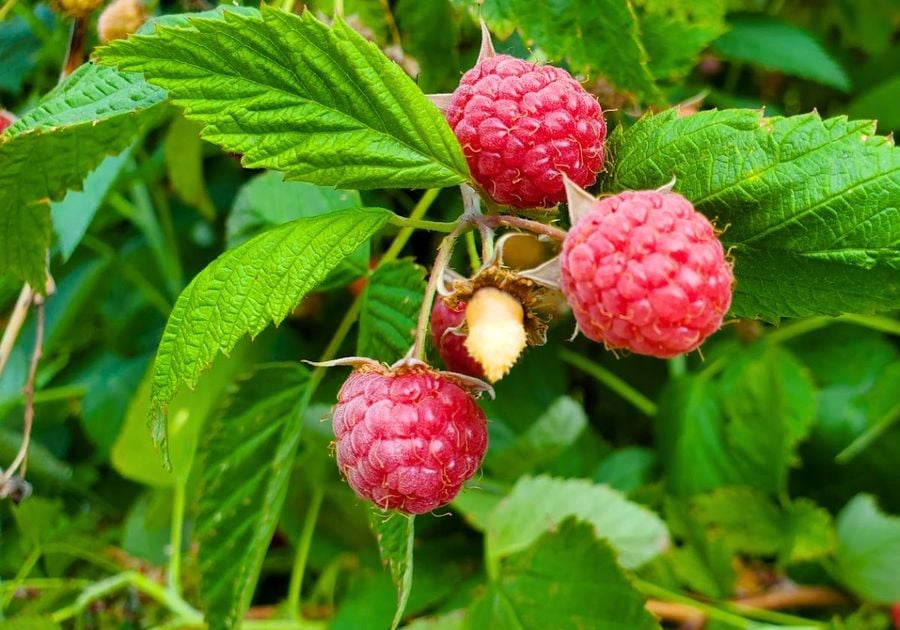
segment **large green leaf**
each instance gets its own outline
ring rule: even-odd
[[[568,518],[561,522],[558,528],[544,533],[527,547],[503,560],[500,574],[484,595],[473,603],[467,618],[467,628],[481,628],[527,630],[543,630],[549,628],[602,628],[612,630],[643,630],[658,629],[659,625],[644,606],[644,598],[630,583],[617,563],[614,549],[605,541],[597,539],[591,525]]]
[[[412,587],[414,565],[413,554],[415,523],[415,516],[395,512],[386,513],[373,507],[369,511],[369,522],[377,540],[382,561],[387,567],[397,591],[397,606],[391,629],[397,628],[403,616]]]
[[[223,254],[197,275],[179,297],[167,323],[156,357],[151,398],[151,426],[153,437],[168,465],[166,429],[166,407],[181,386],[194,387],[201,372],[207,369],[219,352],[228,353],[243,335],[255,336],[271,323],[277,324],[333,269],[383,226],[392,215],[384,209],[358,208],[295,221],[270,230]]]
[[[713,44],[714,50],[728,59],[755,64],[791,75],[812,80],[845,91],[849,90],[850,82],[845,71],[809,32],[781,21],[771,16],[760,14],[736,14],[728,19],[729,30]]]
[[[113,69],[86,64],[48,94],[32,109],[0,136],[0,189],[6,192],[0,197],[0,274],[11,274],[43,290],[45,274],[45,254],[51,239],[50,201],[62,199],[67,189],[81,187],[83,179],[108,155],[124,150],[140,132],[157,119],[165,95],[162,90],[148,85],[137,75],[120,73]]]
[[[551,10],[546,4],[529,0],[488,0],[484,2],[470,2],[481,10],[486,21],[502,33],[509,24],[515,24],[526,40],[541,48],[551,59],[558,61],[567,60],[575,71],[604,75],[618,88],[635,94],[640,99],[656,103],[662,99],[649,68],[647,52],[641,41],[638,21],[628,0],[601,0],[587,3],[576,0],[556,0]]]
[[[839,577],[848,588],[867,600],[890,605],[900,600],[900,517],[881,513],[872,495],[857,495],[843,509],[837,517],[838,547],[836,561]]]
[[[725,109],[680,118],[675,110],[643,118],[625,132],[617,131],[610,142],[614,171],[605,183],[607,189],[653,189],[677,177],[676,188],[723,229],[722,241],[734,256],[737,281],[731,312],[737,316],[775,320],[780,317],[867,311],[900,308],[900,152],[890,139],[874,135],[874,123],[836,118],[824,120],[814,113],[786,118],[764,118],[759,111]]]
[[[388,363],[392,363],[404,356],[413,343],[418,313],[422,304],[425,287],[424,268],[408,260],[399,260],[380,265],[368,280],[365,291],[363,307],[360,315],[357,354]]]
[[[148,80],[167,89],[174,103],[185,108],[185,115],[204,124],[203,138],[241,155],[245,166],[285,171],[289,178],[348,188],[433,187],[454,185],[465,180],[469,172],[460,146],[440,112],[429,102],[413,81],[375,46],[338,19],[330,29],[307,11],[298,16],[264,6],[261,13],[224,12],[221,18],[194,18],[187,27],[159,25],[155,34],[117,41],[97,53],[100,61],[144,73]]]
[[[209,627],[235,627],[244,616],[251,600],[265,554],[279,518],[303,424],[297,412],[307,381],[308,373],[301,365],[285,364],[263,364],[240,381],[204,432],[197,450],[198,462],[202,467],[194,537],[198,545],[198,566],[201,576],[201,596]]]
[[[542,476],[520,478],[510,495],[501,503],[491,517],[486,537],[486,554],[489,567],[495,571],[500,559],[525,549],[547,530],[553,528],[570,515],[591,523],[597,535],[607,541],[616,551],[620,562],[627,568],[638,567],[662,552],[669,544],[668,530],[662,520],[651,511],[628,500],[621,494],[607,487],[576,479],[565,480]]]

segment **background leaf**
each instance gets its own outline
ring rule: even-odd
[[[749,63],[818,82],[843,91],[848,91],[851,85],[846,73],[840,65],[809,32],[766,15],[756,14],[737,14],[728,17],[728,31],[713,43],[714,50],[728,59]]]
[[[873,123],[835,118],[822,121],[815,113],[785,118],[763,118],[760,113],[747,110],[708,111],[682,118],[674,110],[643,118],[626,132],[614,132],[611,147],[614,174],[605,184],[610,189],[653,189],[676,176],[676,189],[724,229],[721,239],[734,256],[737,282],[731,312],[735,316],[768,319],[900,308],[900,208],[895,201],[900,190],[900,152],[889,139],[874,135]]]
[[[100,61],[144,73],[148,80],[167,89],[174,103],[184,108],[186,116],[204,124],[203,138],[242,156],[244,166],[286,171],[288,178],[341,187],[360,188],[424,188],[460,184],[469,173],[460,146],[440,112],[429,102],[408,76],[372,45],[338,19],[330,29],[306,11],[300,17],[264,6],[261,14],[225,12],[221,18],[194,18],[188,28],[159,25],[155,34],[116,41],[99,53]],[[229,46],[217,43],[227,37]]]
[[[900,563],[896,562],[900,555],[900,517],[886,515],[880,511],[873,497],[869,495],[858,495],[846,505],[837,518],[838,546],[836,560],[839,577],[846,586],[866,600],[886,604],[900,601]]]
[[[201,594],[207,621],[211,627],[234,627],[243,618],[250,604],[264,556],[278,521],[302,427],[296,412],[308,379],[308,371],[295,363],[261,365],[239,382],[203,434],[198,449],[198,459],[202,468],[194,538],[198,543],[198,565],[202,577]]]
[[[503,560],[500,575],[483,596],[474,602],[467,617],[468,627],[485,628],[535,630],[561,626],[579,628],[597,627],[626,630],[652,629],[660,627],[644,606],[643,598],[623,574],[617,563],[614,549],[606,541],[597,539],[591,525],[567,517],[555,530],[544,533],[525,548]]]
[[[527,548],[545,531],[560,523],[570,515],[592,523],[596,535],[607,541],[616,550],[620,563],[627,568],[634,568],[643,564],[664,550],[669,544],[668,532],[662,520],[651,511],[627,500],[620,494],[604,486],[596,485],[584,480],[565,480],[543,476],[520,478],[509,495],[491,516],[486,538],[486,554],[489,565],[494,565],[502,558]]]
[[[169,318],[155,359],[151,405],[151,426],[154,439],[168,462],[165,409],[181,385],[193,387],[202,371],[208,367],[219,352],[227,353],[244,334],[256,335],[271,323],[277,324],[334,268],[382,227],[390,217],[390,213],[381,209],[360,208],[299,220],[273,229],[222,255],[195,277],[179,297]],[[226,309],[220,307],[223,299],[232,306]]]
[[[391,363],[403,357],[412,345],[419,311],[422,305],[425,286],[425,269],[409,260],[399,260],[380,265],[369,278],[365,289],[363,306],[360,315],[357,355],[370,357],[376,360]]]

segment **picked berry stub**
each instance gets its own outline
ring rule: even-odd
[[[485,416],[465,385],[449,376],[422,366],[389,369],[368,364],[354,371],[341,388],[333,414],[337,463],[342,473],[357,495],[384,509],[393,509],[412,514],[425,513],[447,504],[458,494],[464,483],[474,476],[481,464],[487,448],[488,438]]]
[[[446,367],[450,371],[469,375],[479,379],[484,378],[484,371],[481,365],[469,352],[465,346],[467,336],[463,333],[455,330],[465,322],[466,302],[460,302],[455,306],[450,306],[442,297],[435,300],[430,319],[432,337],[434,344]]]
[[[446,116],[462,147],[472,173],[479,185],[498,203],[522,209],[552,207],[565,200],[565,190],[561,172],[582,187],[593,184],[604,163],[606,128],[599,103],[565,70],[547,65],[538,65],[506,55],[496,55],[485,58],[464,74],[446,112]]]
[[[612,349],[625,349],[638,354],[669,358],[694,350],[710,335],[719,329],[731,303],[733,278],[732,268],[712,225],[687,199],[677,193],[652,191],[628,191],[598,200],[579,218],[566,237],[561,255],[561,288],[572,308],[580,329],[588,338],[605,344]]]

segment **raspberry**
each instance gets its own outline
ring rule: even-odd
[[[489,56],[464,74],[445,114],[462,147],[474,178],[496,202],[520,208],[550,207],[566,199],[561,171],[581,187],[592,185],[603,165],[606,128],[599,103],[565,70],[551,66],[540,66],[506,55]]]
[[[368,366],[354,371],[341,388],[333,415],[337,463],[349,484],[359,496],[384,509],[394,509],[413,514],[425,513],[450,502],[459,492],[463,484],[475,474],[485,455],[488,439],[485,416],[469,392],[447,376],[424,367],[399,368],[392,370]]]
[[[12,113],[2,109],[0,109],[0,133],[2,133],[10,126],[15,122],[16,118]]]
[[[483,368],[469,353],[465,346],[466,336],[462,334],[458,334],[451,330],[460,326],[465,318],[466,304],[461,301],[455,308],[451,308],[443,299],[437,299],[431,312],[431,331],[434,344],[448,370],[455,372],[469,375],[479,379],[484,378]]]
[[[609,347],[627,349],[639,354],[668,358],[694,350],[720,326],[731,301],[733,274],[713,227],[705,216],[697,212],[689,201],[677,193],[648,191],[629,191],[597,201],[570,230],[564,242],[561,257],[561,287],[573,310],[580,329],[590,339],[604,343]]]

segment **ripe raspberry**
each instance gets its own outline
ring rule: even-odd
[[[540,66],[506,55],[498,55],[485,58],[464,74],[445,114],[462,147],[473,176],[496,202],[520,208],[550,207],[566,199],[561,171],[581,187],[592,185],[603,165],[606,127],[598,101],[564,70],[551,66]]]
[[[466,304],[461,302],[455,308],[451,308],[444,300],[439,298],[435,302],[431,315],[431,331],[434,344],[446,367],[451,371],[469,375],[480,379],[484,378],[483,368],[469,353],[465,346],[466,336],[462,334],[456,334],[452,329],[460,326],[465,318]]]
[[[561,287],[585,336],[610,347],[627,349],[639,354],[668,358],[694,350],[719,327],[730,305],[733,279],[731,267],[710,222],[679,194],[648,191],[631,191],[599,200],[570,230],[564,242],[561,257]]]
[[[5,110],[0,109],[0,133],[2,133],[10,126],[15,122],[16,118],[14,114]]]
[[[355,492],[383,509],[395,509],[414,514],[425,513],[450,502],[478,469],[486,451],[488,439],[485,416],[469,392],[446,376],[424,367],[399,368],[394,371],[368,366],[356,370],[341,387],[333,415],[338,466]]]

